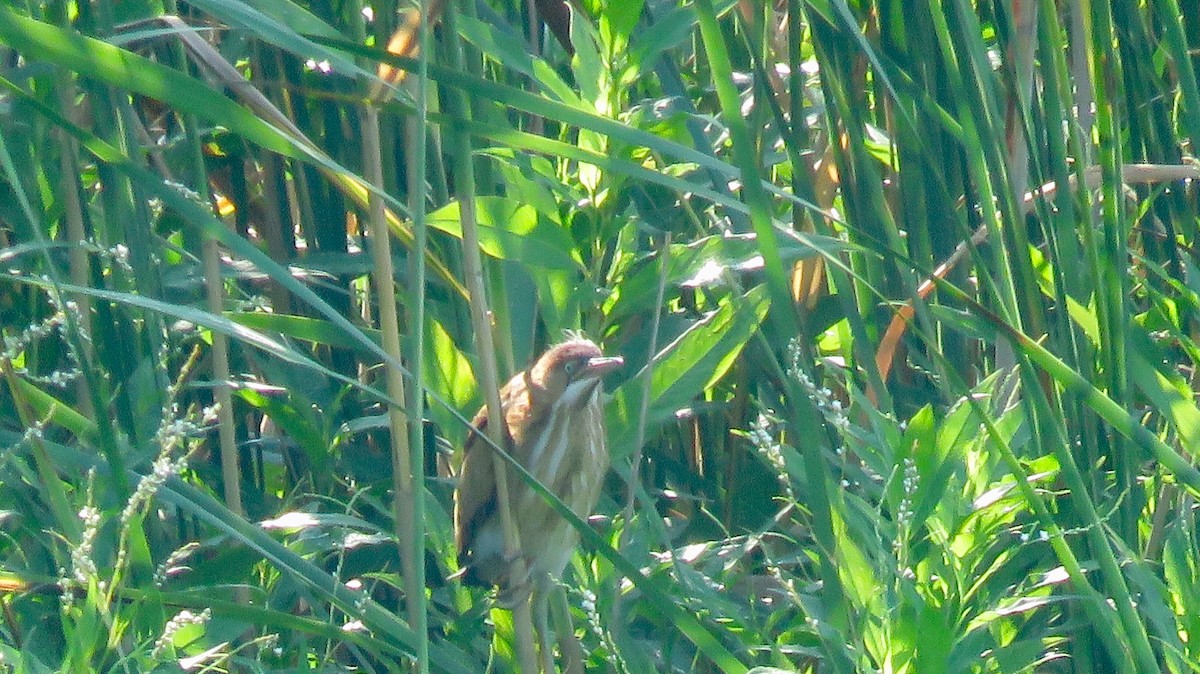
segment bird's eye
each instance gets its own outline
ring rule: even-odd
[[[579,361],[575,360],[570,360],[565,363],[563,367],[564,373],[568,376],[572,376],[578,369],[579,365]]]

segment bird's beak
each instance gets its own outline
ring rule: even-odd
[[[585,372],[586,376],[598,378],[618,368],[623,365],[624,361],[623,357],[619,356],[611,357],[594,357],[589,359]]]

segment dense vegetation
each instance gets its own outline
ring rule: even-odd
[[[1200,136],[1200,1],[1006,2],[579,0],[568,23],[550,0],[434,3],[427,23],[396,2],[241,0],[26,1],[0,5],[0,671],[476,671],[517,669],[512,617],[455,580],[450,503],[466,422],[495,386],[568,331],[581,330],[627,363],[607,385],[612,473],[563,585],[588,671],[1079,672],[1200,672],[1200,409],[1196,402],[1200,320],[1200,171],[1191,155]]]

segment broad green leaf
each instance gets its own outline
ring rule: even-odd
[[[757,286],[742,296],[729,298],[716,310],[698,322],[664,348],[643,371],[623,384],[615,393],[607,411],[611,453],[618,459],[634,451],[634,442],[643,392],[643,377],[650,376],[650,394],[646,423],[647,435],[672,418],[681,409],[688,406],[699,394],[722,378],[765,317],[769,304],[764,286]]]
[[[480,404],[475,375],[470,361],[439,322],[432,319],[426,319],[426,344],[429,354],[424,360],[425,383],[428,388],[439,393],[446,403],[470,417]],[[446,435],[454,447],[461,447],[468,430],[451,415],[447,414],[444,406],[436,405],[429,408],[428,412],[438,424],[442,433]]]
[[[15,381],[19,392],[29,406],[36,419],[47,419],[53,424],[69,430],[81,442],[86,446],[94,447],[96,442],[96,424],[69,406],[30,382],[18,377]]]
[[[1176,430],[1183,446],[1193,448],[1200,447],[1200,410],[1194,401],[1193,393],[1187,383],[1176,375],[1168,377],[1153,366],[1149,358],[1162,355],[1143,332],[1132,331],[1131,340],[1136,347],[1128,351],[1130,359],[1128,369],[1130,378],[1137,387],[1153,404],[1153,408],[1167,417]]]
[[[580,92],[581,99],[594,106],[593,111],[599,111],[605,117],[606,107],[604,101],[608,93],[608,88],[611,83],[600,52],[599,37],[589,18],[579,15],[578,9],[571,7],[572,19],[570,23],[571,40],[576,52],[572,60],[572,67]]]
[[[477,197],[475,203],[481,249],[492,257],[520,262],[529,266],[559,269],[580,269],[580,262],[569,233],[560,226],[541,216],[532,206],[502,197]],[[456,201],[428,214],[428,225],[456,237],[462,237],[461,205]]]
[[[614,53],[624,52],[628,48],[629,40],[642,13],[645,0],[613,0],[606,3],[600,15],[600,22],[601,34],[605,39],[610,50]]]
[[[638,34],[631,47],[630,59],[637,69],[628,71],[626,77],[633,79],[653,70],[657,61],[663,53],[675,48],[691,36],[696,27],[696,18],[691,6],[683,5],[660,10],[659,14],[647,29]]]
[[[463,16],[459,18],[461,32],[465,38],[502,66],[527,76],[539,84],[544,92],[552,95],[564,104],[586,110],[585,104],[573,90],[544,59],[536,58],[520,47],[524,46],[523,39],[511,34],[501,32],[501,27],[494,24],[486,23],[472,17]]]
[[[258,312],[228,312],[223,315],[233,322],[261,332],[282,334],[289,337],[314,343],[345,348],[357,348],[365,355],[374,353],[366,350],[359,342],[347,338],[344,330],[328,321],[309,317],[280,314],[273,314]],[[379,330],[362,327],[361,332],[378,345],[380,339]]]

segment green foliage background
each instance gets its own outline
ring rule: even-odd
[[[515,671],[510,617],[456,582],[450,519],[455,454],[482,399],[462,239],[477,228],[502,378],[570,330],[581,330],[627,363],[608,385],[612,475],[564,583],[588,671],[1187,672],[1200,671],[1200,576],[1197,361],[1200,106],[1200,5],[1194,0],[1088,2],[585,0],[573,3],[569,52],[524,1],[447,2],[421,53],[388,54],[384,48],[410,8],[390,1],[8,2],[0,7],[0,547],[0,671],[282,671]],[[371,203],[387,206],[403,341],[397,354],[382,337]],[[390,432],[411,438],[424,489],[396,496]],[[405,399],[426,423],[396,427],[385,369],[412,366]],[[408,588],[398,552],[418,538],[425,591]],[[391,87],[378,78],[380,64],[426,75]]]

